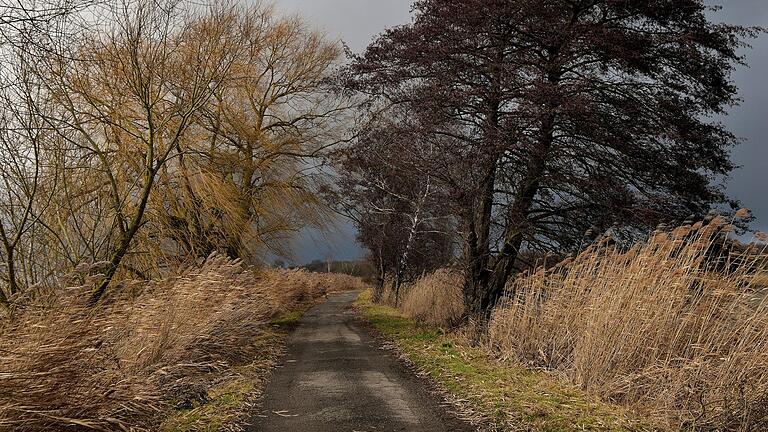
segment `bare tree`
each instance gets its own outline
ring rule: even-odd
[[[280,254],[282,240],[307,224],[322,225],[325,218],[324,209],[315,192],[315,177],[327,151],[343,139],[345,113],[349,111],[347,99],[334,94],[328,78],[341,53],[339,44],[327,40],[322,34],[308,30],[300,18],[280,18],[271,7],[258,6],[234,11],[232,21],[242,47],[224,84],[219,87],[197,120],[195,133],[188,136],[188,152],[178,158],[178,170],[185,174],[178,179],[177,192],[167,200],[175,203],[172,218],[173,234],[188,253],[205,257],[211,250],[221,249],[232,257],[253,258],[257,248],[265,246]]]
[[[341,174],[337,180],[337,188],[330,198],[340,212],[354,221],[359,231],[359,239],[371,252],[371,258],[378,269],[379,293],[387,276],[391,276],[396,303],[398,302],[402,284],[423,273],[448,264],[454,256],[455,218],[449,206],[445,206],[440,198],[445,196],[432,172],[422,168],[436,158],[435,152],[438,147],[429,137],[413,134],[411,129],[402,126],[409,121],[401,116],[371,122],[359,135],[354,145],[337,151],[337,161]]]
[[[9,85],[4,87],[0,96],[0,169],[3,173],[2,179],[0,205],[0,240],[3,250],[2,256],[5,266],[3,277],[7,285],[7,294],[14,295],[21,290],[17,265],[19,245],[35,223],[39,188],[42,174],[42,148],[41,143],[44,133],[35,122],[35,116],[29,110],[28,95],[17,93],[18,87]],[[0,303],[8,304],[8,297],[0,286]]]
[[[0,113],[0,233],[3,267],[2,279],[6,282],[6,288],[0,287],[0,303],[8,305],[8,297],[18,294],[24,287],[35,283],[40,260],[35,255],[42,243],[37,236],[41,217],[51,200],[51,192],[56,181],[48,167],[47,153],[51,146],[51,133],[38,114],[43,107],[38,104],[42,89],[39,78],[35,73],[31,64],[36,56],[41,56],[39,42],[51,37],[51,28],[57,20],[64,19],[71,10],[63,4],[49,3],[29,3],[20,1],[0,5]]]
[[[48,92],[59,107],[58,116],[49,118],[50,124],[68,144],[63,175],[81,179],[87,190],[86,205],[93,203],[87,195],[101,195],[110,201],[111,221],[103,245],[107,245],[104,279],[92,295],[91,303],[97,302],[104,293],[132,246],[137,233],[146,222],[147,207],[158,177],[192,125],[194,118],[224,81],[236,55],[234,35],[230,31],[226,9],[214,9],[202,12],[181,10],[176,2],[159,5],[154,2],[131,2],[111,11],[107,28],[95,30],[79,45],[71,60],[64,58],[47,66]],[[210,38],[204,44],[195,36],[203,29]]]
[[[95,2],[87,0],[76,1],[68,0],[45,0],[41,1],[19,0],[9,0],[0,5],[0,44],[7,43],[11,44],[26,43],[30,34],[37,33],[51,23],[64,16],[85,8]]]

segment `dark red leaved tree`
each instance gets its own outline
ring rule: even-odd
[[[706,212],[713,206],[729,202],[717,182],[733,169],[728,150],[738,140],[712,117],[736,102],[736,90],[729,75],[742,60],[737,51],[759,30],[710,23],[702,0],[422,0],[415,3],[413,23],[383,32],[342,74],[346,88],[370,96],[370,117],[379,119],[394,107],[414,117],[412,133],[433,138],[413,141],[414,145],[439,142],[430,161],[420,164],[421,173],[430,171],[462,224],[466,264],[465,301],[469,314],[487,313],[500,296],[522,250],[567,250],[576,248],[589,227],[605,229],[613,225],[630,235],[660,223]]]

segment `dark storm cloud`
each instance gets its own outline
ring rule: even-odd
[[[753,211],[758,218],[754,228],[768,230],[768,200],[765,195],[768,184],[768,145],[764,142],[768,131],[768,38],[764,35],[752,42],[753,49],[743,51],[749,67],[739,67],[734,78],[740,89],[743,103],[730,111],[729,115],[721,120],[736,134],[745,140],[733,151],[733,160],[742,167],[735,172],[727,183],[728,193]],[[310,23],[325,31],[331,37],[343,40],[355,51],[362,51],[373,37],[386,28],[409,22],[411,0],[277,0],[276,5],[281,12],[297,13],[307,18]],[[768,26],[768,0],[707,0],[707,4],[724,6],[721,10],[711,13],[712,20],[747,26]],[[354,236],[345,225],[340,236],[331,236],[333,247],[325,246],[325,238],[319,241],[303,240],[299,259],[304,260],[332,255],[348,258],[358,255],[360,251],[353,241]],[[311,246],[316,243],[324,246]]]
[[[742,167],[734,172],[728,184],[728,191],[730,195],[742,201],[745,206],[753,210],[758,219],[754,228],[768,231],[768,198],[766,198],[766,186],[768,186],[768,146],[765,139],[768,134],[768,86],[765,82],[768,78],[768,36],[764,35],[751,42],[752,48],[743,52],[749,67],[739,67],[733,77],[739,87],[743,101],[740,106],[732,109],[727,117],[721,120],[737,135],[745,140],[733,152],[733,160]],[[712,5],[722,5],[722,10],[712,13],[712,20],[746,26],[759,26],[768,27],[768,3],[764,0],[731,0],[726,2],[720,1],[707,1]]]
[[[342,40],[355,52],[361,51],[371,42],[374,37],[386,28],[409,22],[411,0],[276,0],[275,4],[280,12],[301,15],[317,28],[327,33],[328,37]],[[336,228],[325,233],[314,230],[306,230],[295,240],[293,261],[297,263],[307,263],[315,259],[325,259],[348,260],[360,258],[364,252],[355,241],[356,232],[349,222],[338,219]]]

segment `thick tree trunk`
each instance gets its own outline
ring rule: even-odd
[[[510,217],[511,223],[505,228],[504,243],[491,268],[489,268],[490,259],[488,251],[486,258],[477,260],[482,266],[471,266],[466,276],[465,285],[465,300],[466,314],[471,316],[488,318],[493,308],[504,293],[505,287],[512,273],[528,227],[528,217],[541,184],[541,178],[545,171],[546,163],[553,141],[555,115],[551,113],[546,116],[542,123],[541,135],[532,153],[528,163],[526,174],[510,211]],[[482,209],[487,212],[488,229],[490,225],[491,209]],[[492,204],[493,193],[491,188],[490,204]]]
[[[95,306],[103,296],[109,286],[130,246],[130,240],[126,240],[124,239],[110,261],[110,263],[106,270],[104,279],[99,286],[96,291],[94,291],[88,301],[89,306]]]
[[[486,290],[489,273],[491,220],[497,169],[495,159],[486,171],[481,184],[481,195],[476,212],[470,218],[470,223],[466,249],[467,267],[463,289],[464,295],[465,313],[469,316],[479,315],[483,309],[483,303],[482,299]]]
[[[404,271],[404,262],[399,262],[396,269],[395,274],[394,286],[395,304],[396,307],[399,306],[400,300],[400,290],[402,282]]]
[[[493,308],[504,294],[506,285],[514,270],[514,268],[523,240],[523,234],[521,229],[512,234],[510,239],[506,241],[502,252],[497,259],[493,268],[492,274],[487,283],[484,297],[482,300],[482,311],[488,316]]]
[[[498,169],[498,162],[501,155],[494,147],[498,144],[499,135],[501,100],[501,71],[491,67],[493,71],[487,101],[487,115],[484,134],[485,145],[489,147],[489,152],[486,156],[483,175],[478,191],[479,195],[477,204],[473,206],[472,212],[468,217],[468,234],[466,250],[467,267],[463,289],[464,294],[465,316],[478,316],[484,309],[483,299],[487,290],[487,284],[489,277],[489,265],[491,257],[490,235]],[[496,64],[503,64],[504,53],[500,50],[497,54]]]
[[[549,113],[542,122],[541,136],[529,160],[525,178],[513,204],[510,214],[511,223],[507,226],[504,239],[504,243],[495,263],[492,276],[489,281],[487,289],[487,301],[486,308],[492,308],[504,293],[505,287],[512,273],[524,239],[525,233],[530,229],[528,217],[541,184],[541,179],[545,172],[547,159],[553,142],[555,117],[554,113]]]
[[[13,295],[17,293],[19,289],[17,280],[15,262],[15,247],[16,243],[9,239],[6,233],[4,226],[0,223],[0,234],[4,248],[6,253],[7,263],[6,262],[9,294]],[[0,302],[7,303],[7,298],[3,292],[0,298]]]
[[[383,255],[382,247],[380,245],[377,258],[377,277],[376,284],[374,287],[372,295],[372,303],[379,303],[383,296],[385,280],[386,280],[386,270],[384,262]]]
[[[7,259],[8,283],[10,294],[12,295],[16,294],[19,290],[16,272],[15,257],[14,249],[12,247],[6,251]]]

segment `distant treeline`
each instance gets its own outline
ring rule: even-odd
[[[314,260],[300,267],[308,271],[318,273],[335,273],[344,274],[352,276],[360,277],[367,281],[373,281],[375,270],[368,260],[360,259],[362,260],[340,261],[332,261]]]

